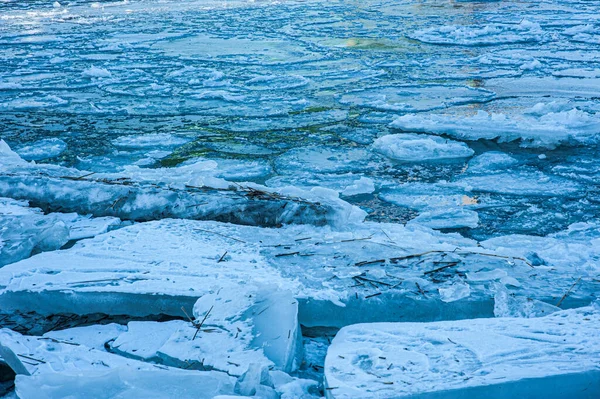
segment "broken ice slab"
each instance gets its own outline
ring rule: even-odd
[[[368,321],[425,321],[493,316],[497,284],[506,286],[511,295],[530,298],[555,305],[564,297],[560,307],[585,306],[594,300],[598,289],[597,242],[600,236],[600,229],[591,223],[577,232],[551,237],[530,237],[538,241],[533,254],[502,247],[502,241],[486,242],[482,249],[477,242],[454,234],[443,234],[414,223],[406,226],[396,224],[366,223],[348,226],[347,230],[301,225],[291,225],[275,229],[196,221],[164,220],[133,225],[82,241],[67,250],[45,253],[0,269],[0,308],[6,312],[20,311],[41,314],[86,314],[129,315],[133,317],[163,314],[185,318],[182,305],[189,314],[197,299],[220,292],[222,298],[258,293],[264,285],[290,291],[298,301],[299,321],[306,326],[339,326]],[[282,322],[265,328],[277,327],[285,339],[294,337],[294,333],[278,315],[271,317]],[[468,296],[450,292],[462,283],[470,285]],[[212,304],[202,307],[197,306],[196,317],[204,316]],[[214,304],[215,318],[227,306]],[[564,257],[565,248],[577,248],[577,253]],[[278,353],[292,353],[292,349],[278,349]]]
[[[391,159],[402,162],[411,162],[436,161],[466,158],[471,156],[475,153],[466,144],[459,142],[442,138],[437,136],[410,134],[396,134],[392,135],[388,135],[378,138],[373,144],[373,149],[377,152]]]
[[[49,373],[74,373],[84,371],[105,371],[112,368],[125,367],[141,370],[153,369],[153,365],[111,354],[104,351],[95,350],[79,344],[49,337],[25,336],[5,328],[0,330],[0,355],[4,360],[17,374],[30,375]]]
[[[58,330],[50,331],[44,334],[42,337],[61,341],[65,343],[70,343],[82,345],[89,348],[104,351],[106,351],[106,344],[115,339],[122,333],[127,331],[127,327],[123,325],[114,323],[104,325],[100,324],[95,324],[87,326],[69,328],[62,330]]]
[[[128,357],[145,361],[149,361],[174,367],[195,370],[213,370],[224,371],[231,375],[239,376],[247,370],[250,364],[254,363],[270,366],[274,365],[265,356],[262,350],[250,347],[252,333],[247,326],[241,334],[236,328],[230,330],[227,325],[216,324],[209,321],[199,329],[190,322],[175,320],[168,322],[130,322],[127,327],[127,331],[120,334],[110,346],[112,352]]]
[[[339,199],[337,193],[326,190],[305,191],[291,187],[283,187],[276,190],[254,184],[241,185],[218,178],[217,163],[212,161],[202,161],[173,168],[146,169],[132,166],[119,173],[97,173],[51,165],[37,165],[23,161],[4,142],[0,140],[0,163],[3,167],[0,177],[0,194],[13,198],[30,200],[46,212],[58,211],[92,215],[97,217],[115,216],[125,220],[145,221],[171,217],[206,220],[216,220],[241,224],[267,226],[278,226],[285,223],[308,223],[318,225],[347,223],[350,219],[364,218],[364,212]]]
[[[15,382],[18,399],[62,399],[66,398],[77,399],[123,399],[138,398],[159,399],[166,398],[189,399],[211,399],[219,395],[233,395],[235,379],[223,373],[206,371],[187,371],[175,369],[169,369],[139,370],[127,368],[117,368],[112,370],[100,371],[91,371],[84,373],[47,373],[31,376],[18,375]]]
[[[28,207],[27,201],[18,201],[0,197],[0,267],[28,257],[33,253],[58,249],[69,241],[69,230],[66,224],[52,215],[44,215],[40,209]]]
[[[299,342],[298,305],[292,294],[285,289],[293,288],[296,283],[281,276],[277,270],[269,266],[257,247],[227,235],[210,231],[213,227],[192,221],[165,220],[138,224],[81,242],[68,250],[32,258],[43,263],[42,269],[25,271],[17,262],[15,269],[6,269],[1,285],[13,278],[8,276],[14,272],[30,287],[8,300],[15,310],[31,309],[39,314],[100,314],[140,316],[165,314],[186,317],[194,311],[199,319],[206,316],[206,328],[211,325],[216,329],[205,336],[213,344],[208,348],[199,341],[192,342],[197,329],[178,322],[142,324],[146,332],[153,329],[167,338],[146,349],[151,353],[140,358],[158,357],[178,365],[191,359],[178,350],[180,341],[192,345],[187,352],[198,354],[197,362],[206,357],[207,367],[238,372],[255,358],[267,357],[278,369],[289,370],[295,368],[301,346]],[[240,355],[228,364],[221,350],[226,347],[229,352],[238,351]],[[133,322],[126,336],[138,336],[140,322]]]
[[[592,399],[600,397],[600,333],[600,308],[587,307],[559,312],[545,317],[531,319],[503,318],[427,323],[380,323],[351,325],[340,330],[328,350],[325,365],[326,397],[332,399],[361,398],[391,399],[402,398],[418,399],[482,397],[498,399],[519,397],[528,398],[560,399],[565,398]]]
[[[477,212],[467,209],[463,206],[446,209],[439,209],[421,212],[418,216],[408,222],[409,223],[416,223],[434,229],[455,229],[467,227],[470,228],[478,227],[479,219]]]
[[[148,361],[153,361],[170,366],[188,369],[210,370],[215,369],[233,375],[240,376],[253,364],[292,372],[297,367],[301,354],[300,330],[297,321],[297,302],[289,293],[260,291],[255,294],[243,295],[238,291],[222,290],[218,293],[203,295],[195,305],[194,312],[197,318],[194,324],[186,321],[154,322],[129,322],[126,331],[120,334],[110,345],[111,351],[130,357]]]
[[[28,145],[23,146],[17,149],[17,153],[24,159],[29,160],[39,160],[57,157],[67,149],[67,144],[62,140],[55,138],[50,139],[43,139]]]

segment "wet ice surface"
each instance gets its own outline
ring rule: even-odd
[[[184,368],[210,367],[236,375],[231,387],[207,393],[292,398],[335,394],[283,373],[265,376],[261,367],[276,368],[320,382],[331,330],[352,323],[386,321],[426,321],[480,317],[535,317],[591,303],[597,295],[600,200],[599,146],[600,130],[600,21],[597,3],[584,1],[370,1],[244,2],[147,0],[44,2],[0,1],[0,256],[0,301],[15,313],[0,315],[1,325],[34,335],[49,334],[100,350],[121,347],[110,354],[131,360],[137,351],[149,352],[142,362]],[[286,345],[257,349],[250,317],[227,318],[222,307],[213,309],[213,323],[230,331],[206,337],[242,359],[229,361],[206,348],[190,348],[189,336],[208,309],[191,310],[198,297],[229,304],[231,292],[252,294],[263,277],[243,271],[247,262],[271,277],[298,302],[298,318],[304,326],[304,356],[295,351],[296,336],[286,337]],[[164,341],[139,347],[107,344],[120,334],[96,323],[149,323],[142,331],[166,331]],[[108,384],[125,389],[114,395],[144,395],[149,380],[135,372],[109,372],[80,382],[89,390]],[[38,386],[49,385],[48,397],[62,397],[73,376],[37,375],[16,380],[21,397],[36,397]],[[229,269],[229,288],[217,294],[213,285],[223,285],[214,266]],[[205,377],[165,375],[158,380],[195,384]],[[232,314],[251,312],[255,304],[235,302]],[[86,310],[90,292],[104,299]],[[192,270],[172,259],[182,256],[198,268]],[[301,328],[282,318],[281,331]],[[149,222],[166,218],[205,220]],[[90,331],[63,328],[89,324]],[[134,247],[139,237],[146,237],[146,246]],[[135,344],[141,334],[127,331]],[[194,323],[180,311],[183,303]],[[296,311],[275,307],[287,315]]]

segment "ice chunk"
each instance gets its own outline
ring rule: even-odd
[[[376,181],[371,178],[352,173],[336,174],[316,174],[309,172],[298,172],[284,175],[280,175],[269,179],[265,182],[267,186],[277,189],[292,186],[306,190],[310,190],[316,187],[329,189],[338,192],[343,196],[348,196],[372,193],[376,187]]]
[[[110,368],[127,367],[140,370],[147,370],[152,369],[152,365],[93,349],[80,345],[47,337],[25,336],[5,328],[0,330],[0,355],[17,374],[32,375],[50,373],[76,373],[84,371],[105,371]]]
[[[28,257],[37,252],[56,250],[63,246],[69,239],[69,230],[66,224],[53,215],[44,215],[38,208],[28,208],[26,202],[13,200],[0,197],[0,267]]]
[[[395,134],[381,137],[376,140],[373,145],[374,150],[389,158],[399,161],[406,162],[416,162],[462,158],[470,157],[475,152],[465,144],[435,136],[410,134]]]
[[[457,26],[459,25],[449,25],[429,28],[416,31],[411,37],[420,41],[427,43],[449,45],[478,46],[487,45],[496,45],[510,43],[521,43],[536,42],[544,40],[545,34],[539,23],[524,20],[517,24],[497,24],[475,25]]]
[[[545,174],[541,172],[527,169],[518,171],[492,173],[467,176],[457,179],[456,184],[461,187],[470,187],[473,192],[479,192],[505,194],[528,196],[551,197],[580,197],[584,195],[585,191],[582,185],[572,180],[561,177]]]
[[[130,357],[188,369],[210,370],[214,369],[226,372],[231,375],[241,375],[253,364],[290,371],[297,367],[302,347],[299,337],[299,326],[297,320],[297,301],[288,293],[275,290],[248,291],[246,287],[242,286],[236,291],[222,289],[217,292],[204,295],[193,308],[198,317],[195,324],[183,321],[157,322],[129,322],[126,332],[122,333],[111,345],[112,351]]]
[[[96,174],[92,177],[84,178],[93,174],[66,168],[28,165],[14,173],[0,174],[0,194],[19,199],[28,199],[34,201],[46,211],[61,210],[93,215],[97,217],[112,216],[129,220],[144,221],[170,217],[181,218],[218,220],[253,225],[276,226],[286,223],[313,223],[317,225],[347,223],[349,216],[364,217],[359,215],[362,211],[331,194],[323,195],[324,191],[305,191],[298,189],[272,189],[255,184],[235,185],[214,176],[215,162],[205,162],[173,168],[154,169],[130,168],[119,174]]]
[[[562,309],[541,301],[525,297],[512,295],[505,289],[499,288],[494,297],[494,315],[497,317],[521,317],[526,318],[546,316]]]
[[[444,210],[459,207],[464,204],[464,197],[468,192],[463,188],[458,185],[454,185],[443,182],[433,184],[427,183],[407,183],[389,187],[383,190],[379,194],[379,198],[387,202],[404,207],[417,210],[426,210],[439,209]]]
[[[38,208],[29,208],[27,201],[19,201],[0,197],[0,266],[21,260],[39,252],[59,249],[70,240],[76,240],[94,236],[120,226],[121,222],[118,218],[111,217],[101,218],[93,218],[81,216],[74,213],[68,214],[53,213],[46,215]]]
[[[73,214],[65,214],[53,213],[52,216],[65,223],[69,230],[69,240],[78,240],[86,238],[90,238],[120,227],[122,223],[120,219],[115,217],[101,217],[95,218]]]
[[[519,162],[514,158],[505,153],[494,151],[488,151],[471,159],[468,165],[468,173],[488,173],[491,171],[501,171],[514,166]]]
[[[190,141],[190,138],[163,133],[154,133],[154,134],[122,136],[112,141],[113,145],[120,148],[133,149],[161,148],[176,147],[182,145]]]
[[[88,78],[108,78],[112,77],[112,74],[106,69],[101,67],[91,66],[82,72],[82,76]]]
[[[296,173],[300,171],[306,171],[324,173],[344,173],[371,170],[376,166],[377,156],[364,149],[346,149],[322,147],[310,146],[290,150],[275,159],[275,168],[278,173]]]
[[[66,149],[67,145],[64,141],[57,138],[50,139],[43,139],[29,145],[23,146],[17,149],[17,153],[25,160],[39,160],[56,157],[63,153]]]
[[[340,193],[345,196],[349,196],[361,194],[369,194],[375,191],[375,185],[373,180],[369,178],[362,176],[356,181],[352,184],[344,188],[344,190]]]
[[[590,307],[556,313],[545,317],[530,319],[501,318],[429,323],[382,323],[353,325],[340,330],[329,348],[325,364],[325,377],[327,398],[421,398],[442,397],[446,398],[473,397],[540,397],[557,399],[571,397],[592,399],[600,396],[600,370],[597,359],[600,354],[600,335],[596,333],[600,322],[600,312]]]
[[[458,281],[452,283],[446,287],[440,288],[438,290],[440,295],[440,299],[444,302],[453,302],[468,297],[470,294],[470,286],[466,283],[462,281]]]
[[[26,399],[50,398],[55,399],[67,397],[80,398],[96,397],[101,398],[132,397],[168,397],[174,392],[178,392],[178,397],[204,397],[211,398],[215,395],[233,393],[235,379],[224,373],[181,370],[146,363],[90,348],[80,344],[49,337],[24,336],[3,328],[0,332],[0,354],[3,358],[17,374],[16,389],[19,398]],[[197,386],[178,385],[191,383],[203,386],[200,391]]]

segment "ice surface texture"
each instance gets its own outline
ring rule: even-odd
[[[596,308],[589,307],[560,312],[542,318],[526,319],[514,319],[504,318],[432,323],[389,323],[359,324],[343,328],[337,335],[328,351],[325,366],[326,390],[328,398],[460,398],[468,396],[492,398],[522,397],[571,398],[596,398],[600,393],[600,365],[597,360],[600,349],[600,337],[597,333],[597,324],[600,320],[600,311]]]

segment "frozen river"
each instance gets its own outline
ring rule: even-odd
[[[600,79],[600,33],[596,3],[585,1],[443,1],[172,2],[164,1],[89,2],[73,1],[66,3],[3,1],[0,16],[0,131],[3,139],[26,159],[60,164],[88,171],[118,171],[129,165],[168,167],[199,159],[216,160],[224,178],[262,183],[271,186],[331,187],[368,211],[372,220],[407,222],[426,209],[441,221],[427,221],[431,226],[465,229],[464,234],[477,238],[510,233],[543,235],[564,229],[571,223],[595,219],[600,211],[597,138]],[[477,199],[461,207],[472,212],[462,218],[442,212],[464,195]],[[372,144],[381,136],[409,132],[431,134],[444,138],[397,136],[393,143]],[[424,199],[419,196],[434,192],[439,197]]]
[[[47,398],[67,397],[75,370],[89,370],[80,392],[106,386],[127,386],[119,397],[148,397],[149,367],[164,384],[157,397],[196,397],[197,391],[176,392],[177,385],[207,384],[201,398],[232,394],[262,398],[421,398],[418,393],[471,389],[487,398],[486,387],[502,381],[517,391],[576,398],[583,386],[592,396],[600,391],[599,343],[584,326],[599,322],[597,300],[600,277],[600,4],[590,0],[442,0],[218,1],[210,0],[40,1],[0,0],[0,329],[0,378],[8,366],[17,373],[16,391],[21,399],[39,398],[36,386],[51,386]],[[490,355],[488,341],[472,341],[477,329],[493,329],[495,344],[526,355]],[[205,335],[210,348],[192,345],[204,320],[223,334]],[[554,379],[566,392],[520,383],[518,378]],[[438,345],[435,330],[452,332],[443,349],[432,350],[418,339]],[[32,366],[12,361],[12,352],[47,361]],[[518,333],[511,335],[492,317],[510,317]],[[384,352],[401,348],[415,352],[388,362]],[[540,370],[528,368],[530,352],[543,353]],[[325,362],[330,341],[340,327],[374,321],[342,330]],[[39,346],[35,337],[42,335],[62,348]],[[430,328],[388,322],[439,322]],[[488,318],[474,327],[457,319]],[[94,379],[102,362],[112,373]],[[553,335],[567,336],[564,346],[554,346]],[[539,324],[514,319],[544,316]],[[561,318],[582,333],[570,335]],[[441,379],[435,367],[454,370]],[[451,356],[468,364],[447,363]],[[97,349],[92,356],[78,346]],[[568,361],[569,350],[581,357]],[[577,375],[563,384],[560,376]],[[272,371],[267,384],[264,366]]]

